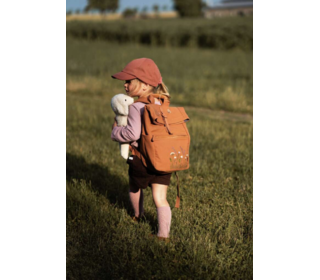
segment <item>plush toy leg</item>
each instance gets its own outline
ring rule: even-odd
[[[120,151],[121,155],[124,159],[128,159],[129,155],[129,144],[120,144]]]

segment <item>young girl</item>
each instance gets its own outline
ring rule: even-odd
[[[166,98],[170,98],[169,92],[162,80],[160,72],[153,60],[146,58],[140,58],[132,61],[120,72],[112,76],[113,78],[125,81],[124,86],[126,93],[131,97],[138,97],[137,101],[129,107],[129,112],[127,126],[123,127],[118,127],[114,122],[111,138],[115,141],[122,143],[129,143],[139,151],[139,141],[141,134],[141,119],[144,111],[145,103],[139,102],[139,98],[144,98],[151,94],[160,94]],[[139,157],[133,155],[126,161],[129,165],[129,194],[135,215],[132,220],[138,221],[142,217],[144,212],[143,205],[143,190],[149,186],[152,188],[152,193],[154,202],[157,208],[157,213],[159,229],[157,235],[159,239],[164,239],[169,238],[170,227],[171,223],[171,210],[166,197],[168,185],[170,184],[171,173],[165,174],[159,174],[152,172],[145,167]],[[156,104],[161,104],[159,100],[155,98]]]

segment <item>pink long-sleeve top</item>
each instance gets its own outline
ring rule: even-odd
[[[132,143],[130,144],[138,148],[138,145],[137,140],[140,139],[141,133],[141,122],[142,116],[144,112],[145,104],[141,102],[136,102],[129,107],[129,112],[127,122],[127,126],[123,126],[121,127],[117,126],[112,130],[111,139],[118,142],[123,143]],[[156,101],[155,104],[162,104],[158,101]]]

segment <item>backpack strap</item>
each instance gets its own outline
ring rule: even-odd
[[[129,149],[133,155],[135,155],[141,159],[141,154],[136,147],[131,145],[130,143],[129,145]]]
[[[170,130],[170,129],[167,119],[167,115],[164,113],[162,107],[163,107],[161,104],[160,109],[160,111],[164,121],[165,126],[169,134],[171,135],[173,134]]]
[[[135,103],[139,102],[147,104],[151,103],[150,100],[146,97],[141,97],[139,98],[135,101],[133,102]]]
[[[140,102],[147,104],[153,104],[155,103],[154,99],[156,98],[160,100],[161,104],[166,106],[167,107],[169,106],[170,102],[168,97],[162,94],[149,94],[149,95],[144,97],[140,97],[133,103]]]

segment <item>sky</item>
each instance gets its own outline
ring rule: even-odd
[[[157,4],[161,10],[164,5],[168,6],[167,7],[167,10],[173,10],[173,0],[119,0],[119,8],[117,12],[122,12],[124,9],[137,7],[140,11],[146,6],[148,7],[148,11],[152,11],[153,9],[152,10],[153,5]],[[83,9],[87,4],[87,0],[66,0],[66,10],[72,10],[74,11],[78,9],[83,10]],[[207,3],[211,5],[217,3],[219,3],[219,0],[208,0]]]

